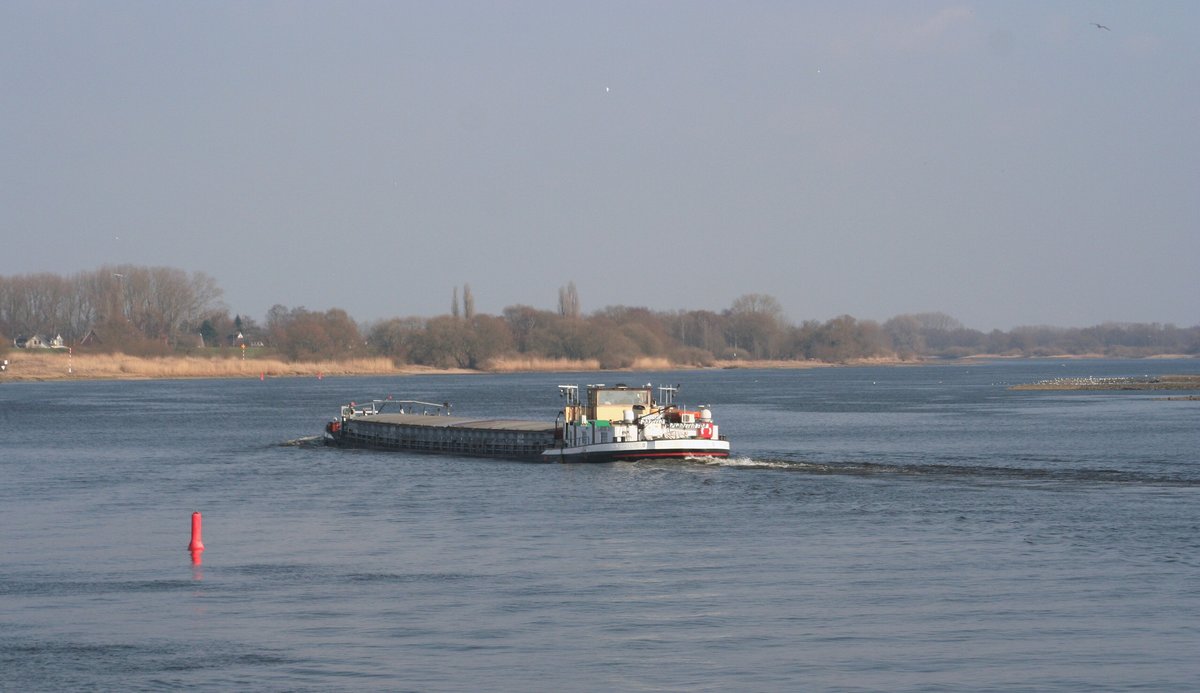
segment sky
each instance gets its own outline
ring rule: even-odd
[[[772,294],[793,322],[842,316],[883,321],[898,314],[941,311],[983,331],[1026,325],[1085,326],[1108,322],[1200,323],[1200,2],[1175,2],[561,2],[251,2],[32,2],[7,0],[0,13],[0,275],[69,274],[115,264],[177,268],[214,277],[231,312],[261,320],[271,306],[344,309],[359,321],[449,313],[453,288],[470,284],[477,312],[497,314],[511,304],[556,309],[559,287],[575,282],[584,313],[613,305],[721,311],[744,293]]]

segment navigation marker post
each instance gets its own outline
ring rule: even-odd
[[[191,554],[193,564],[198,565],[201,563],[201,554],[205,549],[202,539],[202,514],[198,511],[194,511],[192,517],[191,540],[187,549]]]

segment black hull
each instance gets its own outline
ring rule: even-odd
[[[406,443],[395,443],[355,440],[342,437],[330,438],[326,437],[325,445],[342,448],[387,451],[400,451],[439,455],[450,455],[530,461],[541,461],[544,448],[540,447],[534,450],[515,449],[511,446],[483,446],[464,444],[457,444],[453,442],[439,443],[420,442]]]

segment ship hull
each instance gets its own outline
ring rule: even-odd
[[[457,417],[383,414],[366,418],[347,418],[327,425],[325,440],[327,444],[342,447],[387,450],[403,450],[419,452],[514,459],[539,460],[546,449],[554,445],[556,438],[554,425],[514,420],[480,420]]]
[[[325,443],[337,447],[408,451],[564,463],[602,463],[654,459],[723,458],[730,456],[730,447],[728,441],[688,439],[641,441],[561,446],[552,427],[535,427],[528,424],[517,430],[514,422],[470,422],[448,422],[445,417],[415,417],[403,422],[382,416],[369,420],[348,420],[326,428]]]
[[[550,448],[543,453],[543,458],[550,462],[574,463],[578,462],[597,463],[654,459],[716,458],[727,458],[731,452],[728,441],[717,440],[679,439],[625,442]]]

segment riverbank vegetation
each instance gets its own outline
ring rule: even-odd
[[[148,379],[226,378],[249,377],[259,378],[292,376],[386,375],[434,370],[429,368],[411,367],[400,369],[389,359],[380,357],[339,360],[294,362],[273,358],[243,359],[232,357],[190,356],[185,355],[163,356],[137,356],[120,353],[78,353],[56,350],[13,350],[6,357],[10,362],[6,377],[12,380],[56,380],[69,378],[139,380]]]
[[[26,354],[41,346],[57,346],[75,358],[111,355],[114,363],[94,369],[106,373],[163,369],[163,374],[130,377],[171,377],[172,368],[192,372],[227,369],[229,374],[337,373],[356,363],[354,372],[391,372],[408,367],[502,371],[525,370],[652,369],[760,364],[807,364],[921,360],[986,355],[1007,357],[1200,355],[1200,326],[1183,328],[1155,323],[1110,323],[1086,328],[1026,327],[986,332],[968,328],[951,316],[938,312],[900,315],[881,323],[847,316],[789,323],[778,300],[766,294],[745,294],[723,310],[653,310],[645,307],[609,306],[585,314],[573,282],[560,289],[556,310],[513,304],[497,315],[477,313],[471,286],[453,287],[450,313],[432,317],[398,317],[362,324],[341,307],[322,311],[276,305],[268,311],[262,324],[247,315],[233,314],[221,301],[222,292],[210,276],[173,269],[120,265],[65,277],[49,274],[0,277],[0,335],[6,345],[22,344]],[[136,366],[117,357],[172,358],[176,365]]]

